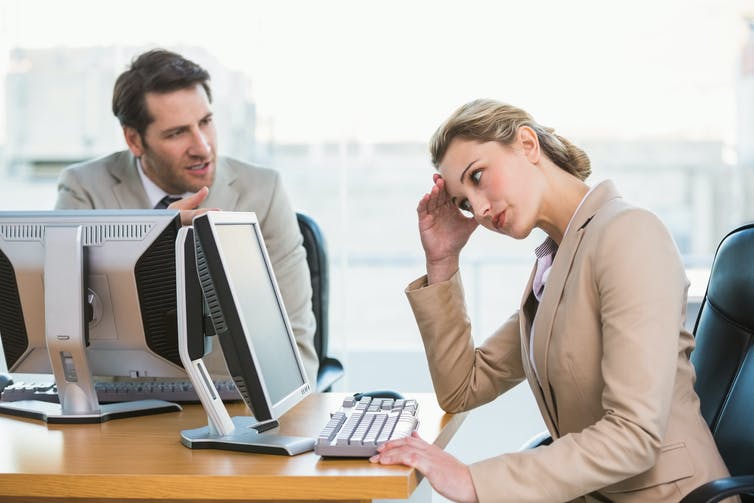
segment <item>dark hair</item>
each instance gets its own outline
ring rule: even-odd
[[[187,89],[201,83],[211,103],[212,98],[209,84],[210,74],[202,67],[178,54],[162,49],[154,49],[135,57],[128,69],[117,78],[113,89],[112,110],[122,126],[132,127],[143,137],[147,127],[154,119],[148,112],[145,97],[148,92],[166,93],[181,89]]]
[[[433,166],[438,167],[453,139],[458,138],[482,142],[495,141],[508,146],[514,141],[519,128],[523,126],[531,127],[536,133],[541,147],[546,156],[562,169],[582,180],[586,179],[591,172],[590,160],[585,152],[565,138],[555,133],[554,129],[543,126],[537,123],[532,116],[525,111],[509,104],[487,99],[479,99],[462,105],[439,127],[430,140],[430,150]]]

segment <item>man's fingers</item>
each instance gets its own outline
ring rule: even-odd
[[[193,219],[195,217],[201,215],[210,211],[220,211],[216,208],[201,208],[194,210],[180,210],[181,217],[181,221],[182,225],[192,225]]]
[[[192,210],[198,207],[205,200],[208,195],[209,191],[208,187],[204,186],[198,191],[192,195],[179,200],[172,203],[168,206],[169,209]]]

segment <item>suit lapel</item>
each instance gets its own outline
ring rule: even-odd
[[[533,269],[523,295],[519,312],[520,333],[522,334],[521,341],[523,367],[527,380],[540,410],[548,431],[557,436],[558,429],[556,424],[545,401],[545,396],[531,364],[529,348],[532,324],[537,312],[537,301],[532,292],[534,278],[536,271],[536,265]]]
[[[125,151],[118,157],[116,162],[107,166],[107,169],[116,181],[112,188],[113,196],[119,208],[125,209],[140,208],[149,208],[151,207],[137,170],[136,159],[130,151]]]
[[[218,157],[216,163],[216,174],[215,179],[210,189],[208,197],[200,206],[207,208],[218,208],[226,210],[232,210],[238,207],[238,203],[240,195],[232,186],[236,176],[235,172],[233,171],[226,158],[222,157]]]
[[[577,252],[587,228],[588,224],[600,208],[604,206],[609,200],[620,197],[613,183],[609,181],[605,181],[596,186],[583,202],[572,219],[571,224],[558,249],[535,317],[534,328],[534,344],[533,348],[534,362],[547,409],[557,425],[557,411],[549,382],[548,369],[548,352],[552,335],[552,329],[556,313]]]

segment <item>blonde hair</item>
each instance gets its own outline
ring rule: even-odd
[[[585,152],[566,139],[554,133],[554,129],[542,126],[536,122],[532,116],[525,111],[511,105],[488,99],[478,99],[461,106],[439,127],[430,140],[430,150],[434,166],[438,167],[453,139],[458,138],[482,142],[495,141],[507,146],[513,143],[520,126],[528,126],[536,132],[540,145],[545,155],[560,168],[582,180],[586,179],[591,172],[590,160]]]

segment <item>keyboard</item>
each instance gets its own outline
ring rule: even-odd
[[[199,399],[190,381],[166,381],[133,381],[95,382],[95,390],[100,403],[110,403],[149,399],[165,400],[170,402],[189,403],[198,403]],[[5,387],[0,397],[0,401],[38,400],[59,403],[56,385],[48,380],[36,381],[30,380],[24,381],[14,380],[14,383]],[[213,381],[221,399],[225,401],[240,401],[241,397],[231,379]]]
[[[377,447],[389,440],[409,436],[419,426],[416,414],[418,403],[412,399],[386,399],[362,397],[358,402],[350,396],[344,399],[339,410],[331,414],[331,418],[319,434],[315,444],[315,454],[326,457],[370,457],[377,453]]]

